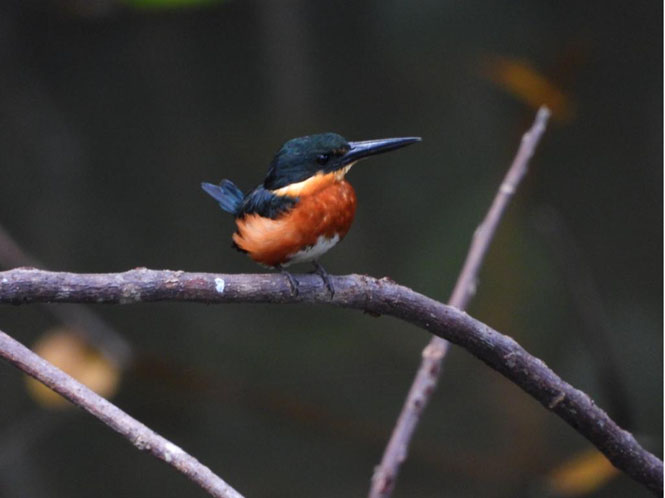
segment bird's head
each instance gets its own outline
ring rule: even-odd
[[[265,188],[274,191],[306,180],[317,175],[336,173],[343,176],[355,162],[369,156],[397,149],[422,140],[418,137],[409,137],[350,142],[343,137],[335,133],[325,133],[303,137],[295,138],[285,143],[272,160],[264,185]]]

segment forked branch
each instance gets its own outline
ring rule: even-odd
[[[369,498],[388,498],[393,491],[401,464],[405,461],[410,443],[421,417],[436,389],[449,347],[448,341],[434,336],[423,351],[421,363],[414,379],[381,460],[373,474]],[[503,214],[521,181],[528,171],[529,163],[544,132],[551,112],[544,106],[539,109],[532,126],[523,136],[519,149],[484,219],[474,234],[469,251],[449,301],[452,306],[464,311],[475,293],[479,272]]]
[[[515,341],[455,308],[443,304],[387,279],[377,279],[360,275],[331,277],[336,291],[333,299],[317,275],[298,275],[300,295],[294,297],[287,281],[282,275],[188,273],[180,271],[137,269],[122,273],[100,274],[80,274],[44,271],[26,268],[0,272],[0,303],[15,304],[43,302],[80,303],[108,303],[121,304],[162,301],[213,303],[318,303],[358,309],[371,313],[394,316],[462,347],[513,382],[537,400],[547,409],[558,415],[605,454],[614,465],[656,493],[663,493],[663,463],[639,444],[630,433],[622,429],[584,393],[565,382],[540,360],[531,355]],[[7,357],[6,351],[1,351],[0,355]]]

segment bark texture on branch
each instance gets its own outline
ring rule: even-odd
[[[99,274],[79,274],[20,268],[0,273],[0,303],[17,304],[41,302],[126,304],[143,302],[166,301],[213,303],[320,303],[362,310],[375,314],[391,315],[415,325],[464,348],[523,389],[549,410],[557,414],[605,454],[614,465],[656,493],[663,493],[663,462],[639,445],[630,433],[622,429],[583,392],[566,383],[540,360],[531,355],[515,341],[453,307],[447,306],[385,278],[379,279],[361,275],[331,277],[336,291],[333,299],[317,275],[296,275],[300,284],[298,296],[293,296],[288,282],[282,274],[212,274],[139,268],[123,273]]]
[[[379,465],[375,469],[368,498],[388,498],[394,490],[400,467],[405,461],[410,443],[423,413],[435,391],[443,368],[444,360],[449,349],[449,343],[444,339],[434,336],[422,352],[421,362]],[[551,112],[544,106],[539,109],[532,126],[523,136],[519,149],[484,219],[475,232],[461,272],[457,280],[448,304],[464,311],[475,293],[479,272],[504,212],[529,168],[529,163],[544,132]]]
[[[244,498],[238,492],[208,468],[183,450],[147,427],[61,370],[40,357],[0,330],[0,356],[27,374],[38,380],[78,406],[84,409],[130,441],[138,450],[148,452],[175,468],[216,498]]]

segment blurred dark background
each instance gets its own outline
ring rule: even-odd
[[[522,343],[574,386],[586,391],[656,454],[661,455],[663,409],[662,2],[509,1],[308,1],[8,0],[0,4],[0,223],[26,251],[49,269],[82,272],[120,271],[139,266],[197,271],[251,272],[264,271],[229,247],[233,223],[199,187],[200,182],[230,178],[246,189],[261,181],[274,152],[290,137],[332,130],[354,140],[419,134],[423,143],[358,165],[349,176],[360,198],[356,220],[346,240],[322,260],[331,273],[385,275],[439,300],[448,299],[474,230],[489,205],[538,104],[548,102],[555,114],[525,180],[494,241],[469,313]],[[129,341],[135,354],[112,401],[198,458],[248,497],[363,497],[429,337],[423,331],[389,318],[320,306],[147,304],[91,308]],[[640,485],[597,464],[577,491],[563,488],[565,462],[581,472],[589,443],[524,393],[461,349],[452,349],[439,388],[423,420],[397,486],[396,497],[649,496]],[[0,364],[0,497],[202,497],[206,494],[168,466],[142,453],[82,411],[44,409],[25,389],[19,372]],[[44,307],[0,307],[0,329],[31,345],[57,322]]]

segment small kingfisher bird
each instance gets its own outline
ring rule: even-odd
[[[321,256],[337,244],[347,233],[353,221],[357,204],[355,191],[345,179],[345,175],[358,160],[374,155],[390,151],[421,141],[420,137],[405,137],[352,142],[335,133],[325,133],[292,139],[285,143],[273,158],[264,182],[246,195],[231,180],[223,179],[220,184],[202,183],[203,190],[215,199],[223,210],[235,216],[237,229],[232,238],[234,247],[262,265],[278,269],[287,277],[293,294],[298,295],[298,282],[285,268],[293,263],[311,262],[333,297],[335,291],[328,274],[318,261]]]

